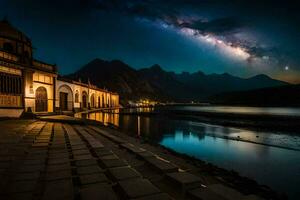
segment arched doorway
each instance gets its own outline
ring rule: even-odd
[[[90,105],[93,109],[95,106],[95,96],[96,95],[92,94],[90,100]]]
[[[71,88],[67,85],[63,85],[58,88],[59,95],[59,102],[60,110],[63,111],[72,111],[73,109],[73,93]]]
[[[48,104],[47,91],[44,87],[40,87],[38,88],[37,88],[35,96],[35,112],[47,112],[48,110]]]
[[[87,93],[84,91],[82,94],[82,108],[87,108]]]
[[[102,95],[102,107],[105,107],[104,100],[104,95]]]

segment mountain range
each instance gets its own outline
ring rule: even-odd
[[[99,59],[95,59],[90,62],[74,73],[65,76],[74,80],[80,80],[84,82],[89,81],[101,88],[107,88],[112,91],[119,92],[122,102],[125,103],[129,100],[137,100],[143,98],[147,98],[155,100],[184,102],[195,101],[203,101],[208,100],[213,96],[222,93],[251,90],[289,85],[288,83],[278,80],[273,79],[263,74],[254,76],[249,78],[242,78],[231,75],[227,73],[221,74],[211,74],[207,75],[200,71],[193,73],[186,72],[178,73],[165,71],[163,68],[158,65],[154,65],[150,67],[137,70],[119,60],[106,61]]]

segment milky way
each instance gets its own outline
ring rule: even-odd
[[[39,58],[59,65],[60,70],[63,74],[72,72],[95,57],[106,59],[120,59],[137,68],[147,67],[157,63],[167,70],[179,72],[184,71],[202,71],[206,73],[229,73],[243,77],[247,77],[262,73],[269,75],[275,78],[292,82],[300,82],[300,54],[298,47],[300,43],[299,28],[300,19],[296,5],[288,1],[250,1],[185,0],[88,0],[84,1],[78,0],[30,0],[26,1],[10,0],[1,0],[0,5],[1,9],[0,16],[7,16],[11,22],[25,32],[33,39],[33,43],[37,48],[35,55]]]

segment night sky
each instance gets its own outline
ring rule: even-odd
[[[101,58],[106,60],[119,59],[136,68],[148,67],[154,64],[160,64],[165,70],[178,72],[185,71],[194,72],[199,70],[208,73],[228,73],[243,77],[247,77],[263,73],[278,79],[300,84],[300,53],[299,49],[300,39],[300,17],[299,6],[287,1],[227,0],[219,1],[213,0],[80,0],[0,0],[0,17],[6,16],[13,25],[27,34],[32,40],[35,50],[35,57],[44,61],[58,64],[60,72],[64,74],[73,72],[94,58]]]

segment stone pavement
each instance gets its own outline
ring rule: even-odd
[[[65,123],[38,121],[27,121],[17,124],[13,121],[8,121],[4,127],[0,122],[0,200],[15,199],[69,200],[124,199],[157,200],[172,199],[201,199],[205,200],[222,199],[261,199],[254,195],[244,195],[233,189],[221,184],[206,185],[205,181],[199,177],[183,170],[175,164],[146,149],[140,147],[99,127],[91,126],[73,125]]]

